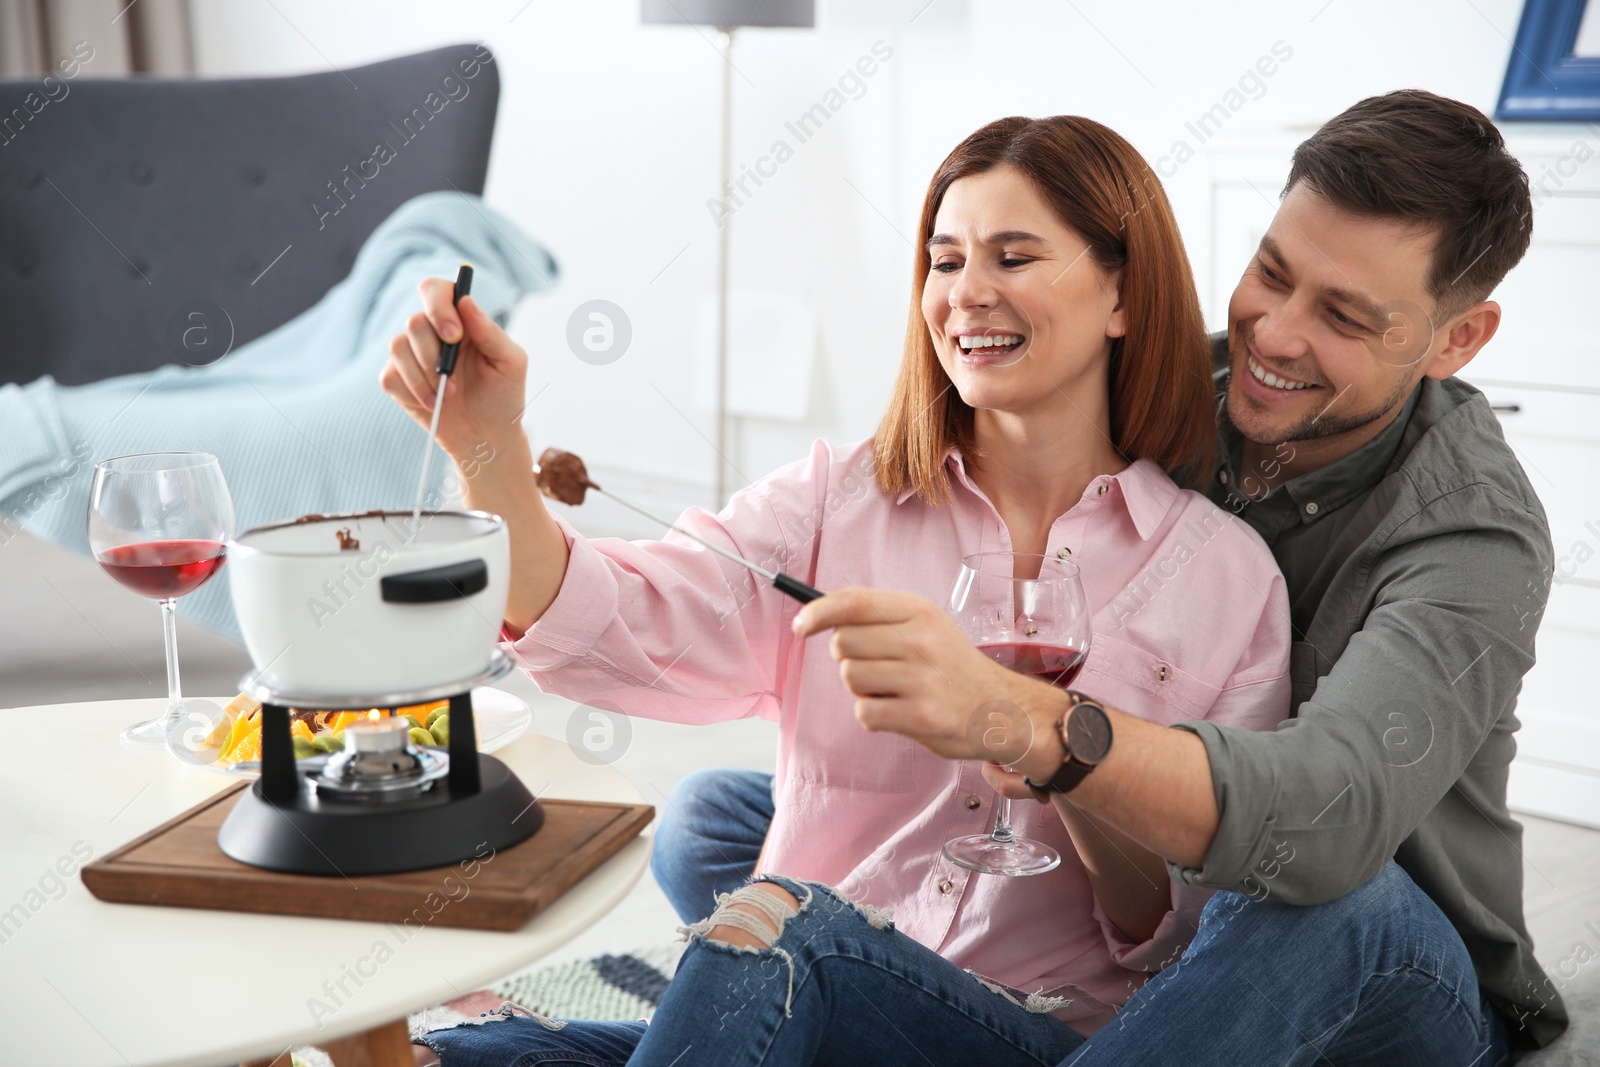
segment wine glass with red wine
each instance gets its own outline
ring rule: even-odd
[[[113,458],[96,463],[88,510],[88,540],[99,565],[123,586],[160,603],[164,631],[168,693],[166,714],[129,727],[120,736],[124,744],[135,747],[165,747],[168,729],[181,715],[182,702],[175,629],[176,599],[200,587],[220,570],[225,560],[226,544],[235,533],[235,515],[230,495],[216,456],[197,452],[161,452]]]
[[[1053,556],[1006,552],[988,552],[965,556],[951,596],[950,612],[979,649],[1007,668],[1067,689],[1081,669],[1091,643],[1091,614],[1076,565]],[[955,838],[945,843],[943,854],[955,864],[983,873],[1021,876],[1045,873],[1060,864],[1060,854],[1045,843],[1017,836],[1012,828],[1010,799],[1001,796],[992,833]],[[1015,730],[1020,709],[990,709],[984,720],[986,732]]]

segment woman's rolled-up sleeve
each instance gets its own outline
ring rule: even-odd
[[[675,532],[660,541],[630,541],[614,538],[587,539],[559,516],[556,520],[570,548],[568,567],[556,597],[538,621],[510,645],[516,661],[542,690],[609,711],[685,723],[706,723],[746,717],[777,718],[779,688],[793,637],[787,624],[799,606],[771,589],[763,579]],[[815,451],[809,459],[783,469],[737,495],[719,515],[692,507],[679,518],[678,525],[769,570],[792,568],[792,555],[808,561],[815,526],[807,522],[819,462],[827,461]]]

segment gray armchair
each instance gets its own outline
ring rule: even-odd
[[[500,91],[496,63],[485,48],[460,45],[338,72],[251,79],[0,80],[0,317],[8,333],[0,355],[0,574],[10,599],[0,626],[0,705],[159,694],[164,673],[152,606],[112,583],[83,555],[89,459],[161,448],[201,448],[223,456],[242,527],[299,513],[411,502],[421,434],[376,388],[388,336],[415,302],[415,281],[470,257],[479,264],[483,306],[502,319],[523,293],[551,284],[555,263],[480,201]],[[182,601],[183,670],[190,692],[228,692],[245,667],[224,582],[215,582]]]
[[[58,78],[46,95],[39,79],[0,80],[0,314],[9,335],[0,350],[0,382],[25,382],[46,374],[69,386],[173,363],[204,364],[286,322],[312,305],[348,273],[365,238],[403,202],[430,190],[482,193],[499,94],[497,67],[486,47],[458,45],[342,71],[251,79]]]

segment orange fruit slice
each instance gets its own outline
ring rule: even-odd
[[[227,741],[218,758],[225,762],[236,762],[239,758],[236,754],[237,748],[254,727],[259,735],[259,728],[255,726],[249,714],[241,714],[235,720],[229,733]]]
[[[238,745],[233,751],[230,759],[234,762],[240,762],[260,759],[261,753],[261,733],[259,726],[240,740]]]

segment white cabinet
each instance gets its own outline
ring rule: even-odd
[[[1508,788],[1513,809],[1600,828],[1600,699],[1589,668],[1600,668],[1600,327],[1600,139],[1582,127],[1510,128],[1507,140],[1529,174],[1534,193],[1534,234],[1529,253],[1494,294],[1506,313],[1499,333],[1461,376],[1483,390],[1498,411],[1504,431],[1548,513],[1557,562],[1548,606],[1537,640],[1538,663],[1527,677],[1517,710],[1523,726]],[[1297,137],[1213,143],[1209,148],[1208,240],[1195,265],[1210,329],[1224,328],[1228,297],[1273,216]]]

